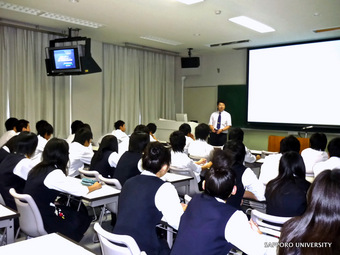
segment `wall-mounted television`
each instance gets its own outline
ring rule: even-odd
[[[55,74],[62,73],[64,73],[81,72],[80,55],[80,51],[81,51],[79,46],[66,46],[62,47],[52,47],[48,48],[49,56],[50,58],[51,72]]]
[[[296,130],[311,129],[309,128],[340,131],[339,97],[340,87],[340,38],[333,39],[328,40],[305,42],[248,49],[248,99],[247,122],[248,126],[269,129]]]

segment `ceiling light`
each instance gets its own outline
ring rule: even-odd
[[[41,11],[41,10],[31,8],[23,6],[12,4],[1,1],[0,2],[0,8],[9,10],[14,11],[20,12],[33,15],[37,15],[42,12]]]
[[[158,42],[171,45],[178,46],[176,45],[180,45],[183,43],[175,41],[166,39],[165,38],[155,37],[157,36],[152,36],[148,35],[150,36],[140,36],[140,38],[144,39]]]
[[[276,30],[275,29],[260,22],[245,16],[237,16],[239,17],[230,18],[229,21],[231,21],[235,23],[248,28],[256,31],[262,33],[272,32]]]
[[[58,14],[54,13],[46,12],[38,16],[52,19],[66,22],[76,24],[94,28],[98,28],[103,26],[103,24],[98,23],[80,19],[75,18]]]
[[[189,5],[194,4],[205,1],[203,0],[176,0],[176,1]]]

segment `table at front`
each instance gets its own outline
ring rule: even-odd
[[[19,217],[21,215],[20,214],[13,210],[1,204],[0,205],[0,228],[6,228],[6,233],[7,241],[6,239],[7,244],[13,243],[14,241],[14,219]]]
[[[69,239],[62,236],[56,233],[45,235],[38,237],[21,241],[15,243],[0,247],[0,254],[13,254],[36,255],[58,255],[62,254],[67,255],[65,254],[86,255],[93,255],[96,254],[88,250]]]

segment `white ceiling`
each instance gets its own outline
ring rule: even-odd
[[[91,38],[93,40],[121,45],[127,42],[180,53],[183,57],[187,55],[187,48],[193,48],[192,56],[197,56],[214,52],[221,52],[238,48],[268,45],[340,37],[340,30],[318,33],[314,33],[313,30],[327,28],[340,27],[340,0],[205,0],[204,2],[192,5],[187,5],[171,0],[81,0],[77,3],[73,3],[68,0],[3,0],[6,2],[82,19],[104,24],[101,28],[96,29],[17,12],[0,9],[0,17],[1,21],[13,20],[45,27],[51,28],[68,33],[68,27],[81,29],[79,35]],[[274,28],[275,32],[261,34],[230,22],[228,18],[244,15],[257,20]],[[150,35],[171,40],[183,43],[175,46],[143,39],[139,36]],[[237,41],[250,39],[250,42],[217,47],[210,47],[206,45]],[[216,11],[222,11],[219,15],[215,14]]]

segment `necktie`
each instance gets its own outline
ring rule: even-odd
[[[217,130],[219,130],[221,125],[221,112],[219,112],[219,114],[217,122]]]

